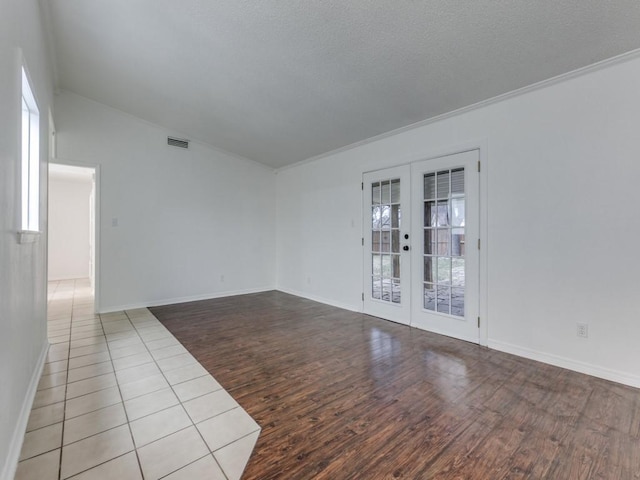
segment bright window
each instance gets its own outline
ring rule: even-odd
[[[21,157],[22,169],[22,212],[21,216],[22,230],[29,231],[39,231],[39,113],[35,99],[24,68],[22,72],[22,153]]]

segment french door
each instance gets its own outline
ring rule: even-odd
[[[410,171],[405,165],[370,173],[363,174],[364,206],[364,249],[365,253],[364,266],[364,311],[369,314],[408,325],[411,319],[410,290],[411,275],[410,226],[409,208],[410,204]]]
[[[363,178],[365,215],[364,228],[364,311],[369,314],[434,332],[478,343],[479,265],[478,241],[479,237],[479,178],[477,170],[478,151],[474,150],[365,174]]]

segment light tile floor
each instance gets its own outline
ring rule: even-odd
[[[172,479],[219,479],[234,480],[240,478],[260,433],[260,427],[147,309],[95,315],[90,287],[87,279],[49,283],[48,323],[50,347],[29,420],[15,479],[59,480],[68,479]]]

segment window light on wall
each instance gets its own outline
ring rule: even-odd
[[[26,73],[23,66],[22,71],[22,137],[21,160],[22,171],[21,180],[22,191],[21,202],[22,207],[21,216],[21,227],[24,232],[39,232],[39,185],[40,181],[39,156],[39,111]]]

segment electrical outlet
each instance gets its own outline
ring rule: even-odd
[[[588,324],[582,323],[577,323],[577,336],[583,338],[588,338]]]

